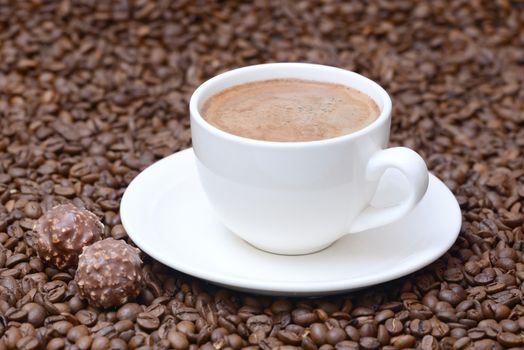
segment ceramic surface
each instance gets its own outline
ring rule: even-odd
[[[373,81],[359,74],[339,68],[307,63],[272,63],[239,68],[219,75],[198,86],[191,99],[190,106],[192,140],[201,182],[209,201],[218,217],[233,232],[260,249],[283,254],[302,254],[316,251],[332,243],[344,235],[388,224],[405,216],[422,198],[428,186],[428,171],[422,158],[415,151],[402,147],[386,148],[389,137],[391,113],[391,99],[383,88]],[[200,114],[200,108],[209,96],[231,86],[251,81],[276,78],[291,78],[322,81],[350,86],[368,94],[379,106],[381,113],[373,123],[353,133],[329,139],[305,142],[271,142],[244,138],[221,131],[205,121]],[[411,185],[405,198],[394,206],[378,209],[368,206],[383,173],[390,167],[400,170]]]
[[[325,249],[314,254],[294,256],[277,255],[259,250],[226,229],[212,210],[198,179],[194,154],[191,148],[177,153],[157,162],[138,175],[127,188],[121,203],[121,218],[128,235],[143,251],[164,264],[182,272],[231,288],[257,293],[277,295],[323,295],[358,289],[398,278],[422,268],[438,258],[449,249],[457,237],[461,224],[461,213],[456,199],[445,185],[431,174],[427,193],[418,205],[404,218],[392,224],[344,237]],[[406,185],[400,175],[388,171],[381,183],[372,204],[386,206],[392,205],[405,194]]]

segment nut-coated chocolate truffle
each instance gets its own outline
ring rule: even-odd
[[[124,240],[116,240],[112,238],[108,238],[97,242],[90,246],[86,247],[80,257],[77,271],[75,277],[80,295],[89,301],[91,305],[106,308],[119,305],[126,303],[129,299],[137,296],[140,292],[143,282],[143,278],[141,266],[142,262],[139,255],[139,250],[129,245]]]
[[[71,204],[63,204],[54,207],[39,218],[34,227],[34,246],[40,258],[60,269],[77,267],[78,257],[82,252],[83,247],[101,239],[104,227],[96,215],[86,210],[78,208]]]

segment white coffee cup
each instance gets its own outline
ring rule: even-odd
[[[219,75],[203,83],[192,95],[190,105],[192,139],[200,179],[208,199],[222,223],[234,233],[259,249],[280,254],[307,254],[323,249],[348,233],[355,233],[391,223],[405,216],[422,198],[428,186],[428,171],[424,161],[416,152],[404,147],[386,148],[389,137],[392,102],[386,91],[375,82],[359,74],[338,68],[307,63],[272,63],[239,68]],[[203,103],[212,95],[231,86],[249,82],[278,78],[290,78],[320,81],[341,84],[360,90],[370,96],[380,108],[380,115],[372,124],[353,133],[325,140],[302,142],[273,142],[245,138],[225,132],[209,124],[200,113]],[[370,203],[382,174],[390,168],[398,169],[406,178],[411,187],[406,198],[396,205],[384,208],[374,208]]]

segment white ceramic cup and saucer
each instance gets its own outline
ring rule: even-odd
[[[207,81],[194,92],[190,104],[193,149],[177,153],[154,164],[134,179],[124,194],[121,205],[122,222],[133,241],[151,256],[176,269],[233,288],[273,294],[322,294],[354,289],[396,278],[422,267],[442,255],[456,239],[461,224],[460,211],[455,199],[442,182],[428,173],[425,163],[417,153],[404,147],[387,148],[391,116],[391,99],[381,86],[358,74],[338,68],[304,63],[276,63],[252,66],[229,71]],[[200,110],[207,98],[231,86],[254,81],[281,78],[312,80],[341,84],[360,90],[372,98],[380,109],[380,116],[369,125],[353,133],[333,138],[304,142],[275,142],[250,139],[230,134],[213,126],[202,117]],[[440,216],[435,214],[435,207],[448,210]],[[440,237],[435,237],[435,230],[446,230]],[[437,220],[432,228],[430,222],[433,215]],[[380,199],[388,205],[375,206]],[[258,275],[253,276],[252,269],[259,270]]]
[[[222,74],[202,84],[194,93],[190,102],[192,140],[201,182],[211,204],[221,220],[231,231],[259,249],[280,254],[308,254],[325,248],[346,234],[359,232],[388,224],[405,216],[422,198],[428,186],[428,171],[422,158],[411,149],[400,147],[385,149],[389,136],[392,102],[386,91],[375,82],[356,73],[333,67],[299,63],[278,63],[246,67]],[[303,142],[275,142],[250,139],[224,132],[207,122],[200,113],[201,107],[209,97],[229,87],[258,80],[292,78],[317,81],[319,77],[324,82],[342,84],[366,93],[375,101],[381,111],[379,117],[369,125],[355,132],[334,138]],[[411,186],[407,198],[395,206],[377,209],[369,205],[384,172],[390,168],[401,170]]]

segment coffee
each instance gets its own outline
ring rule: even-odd
[[[314,81],[294,79],[274,79],[252,82],[234,86],[224,90],[210,97],[204,102],[201,112],[205,120],[216,127],[226,132],[247,138],[270,141],[311,141],[331,138],[351,133],[361,129],[373,122],[380,114],[379,108],[372,98],[360,91],[343,85]]]

